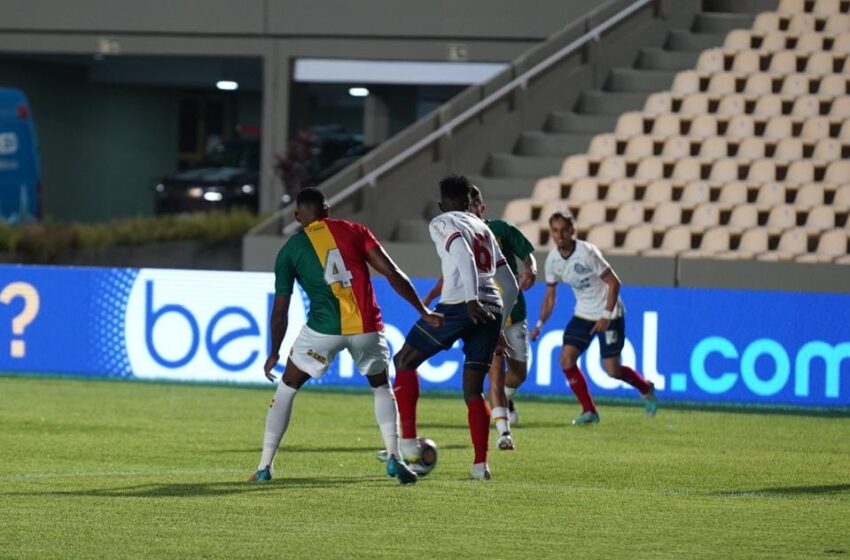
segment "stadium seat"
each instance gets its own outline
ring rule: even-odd
[[[802,33],[815,31],[817,25],[815,17],[810,14],[804,13],[798,13],[791,16],[787,28],[789,32]]]
[[[813,2],[813,8],[812,12],[816,15],[830,16],[840,14],[841,12],[841,0],[817,0]]]
[[[680,136],[682,133],[682,126],[680,118],[678,114],[672,113],[671,114],[659,115],[654,119],[654,123],[652,129],[653,136],[664,138],[675,136]]]
[[[815,252],[799,256],[794,259],[798,262],[815,262],[826,263],[836,261],[843,259],[845,263],[849,261],[848,256],[850,249],[848,249],[848,230],[844,229],[832,229],[834,230],[825,231],[819,236]]]
[[[604,251],[606,251],[615,247],[616,232],[614,226],[610,224],[602,224],[591,227],[586,237],[586,240]]]
[[[796,227],[797,223],[797,215],[795,206],[784,204],[780,204],[771,208],[769,212],[767,221],[764,227],[767,229],[769,234],[778,234],[788,229]]]
[[[709,109],[710,97],[706,94],[700,93],[685,95],[678,112],[683,115],[693,116],[708,113]]]
[[[761,227],[756,227],[743,232],[740,239],[737,250],[719,254],[716,256],[723,258],[746,260],[751,260],[757,255],[766,252],[769,246],[769,241],[767,231]]]
[[[762,136],[767,139],[774,139],[778,140],[794,136],[794,122],[790,117],[784,116],[775,116],[768,119]]]
[[[605,199],[606,203],[613,203],[617,204],[627,202],[635,201],[635,186],[633,181],[626,179],[621,179],[612,182],[608,189]]]
[[[715,226],[720,225],[720,206],[712,203],[703,203],[695,207],[691,216],[690,227],[693,231],[700,232]]]
[[[742,76],[741,74],[728,72],[719,72],[712,74],[709,80],[707,91],[714,94],[734,94],[737,90],[737,79]]]
[[[838,187],[836,189],[833,200],[833,205],[839,208],[845,209],[850,207],[850,184],[846,184]],[[846,225],[850,228],[850,222]],[[850,218],[847,219],[850,221]]]
[[[741,94],[735,93],[723,95],[718,105],[716,114],[720,116],[732,116],[745,114],[746,102],[746,97]]]
[[[850,94],[850,85],[848,85],[848,76],[835,74],[834,75],[824,76],[819,85],[818,92],[819,95],[834,96],[841,96]],[[850,34],[847,34],[848,42],[848,50],[844,52],[850,53]]]
[[[770,58],[769,71],[779,74],[791,74],[797,72],[798,68],[798,53],[795,51],[781,51],[777,52],[774,52]]]
[[[530,199],[513,199],[507,203],[503,215],[504,219],[517,225],[520,225],[531,221],[534,210],[538,209],[542,206],[538,200]]]
[[[785,179],[785,183],[792,185],[799,185],[815,181],[816,171],[813,161],[801,159],[800,160],[794,161],[789,165]]]
[[[823,205],[811,207],[802,228],[811,233],[818,233],[827,230],[832,229],[836,227],[836,213],[834,207]]]
[[[816,96],[810,95],[805,95],[797,98],[792,107],[792,115],[799,117],[809,117],[818,116],[820,113],[820,101]]]
[[[741,139],[751,137],[755,135],[755,122],[753,118],[747,115],[738,115],[733,117],[729,120],[725,134],[726,138],[732,138]]]
[[[691,121],[690,128],[688,132],[688,136],[699,138],[705,138],[719,135],[718,134],[718,126],[717,119],[714,115],[707,114],[697,116]]]
[[[725,207],[729,207],[746,204],[748,199],[748,189],[746,184],[740,181],[725,182],[721,188],[718,200],[718,203]]]
[[[629,140],[626,146],[625,155],[630,158],[637,158],[651,156],[654,154],[654,145],[651,137],[647,136],[639,135],[629,139]]]
[[[532,198],[540,201],[553,200],[557,200],[561,198],[562,184],[559,177],[547,177],[537,180],[532,192]]]
[[[762,209],[768,209],[776,205],[785,204],[786,198],[785,189],[784,185],[773,183],[761,185],[758,189],[755,204]]]
[[[734,29],[728,33],[724,41],[723,47],[726,49],[735,51],[748,50],[753,47],[752,34],[751,30],[747,29]]]
[[[650,115],[661,114],[672,112],[673,108],[673,96],[671,92],[667,91],[662,91],[664,92],[653,93],[649,95],[645,103],[643,112]]]
[[[716,185],[729,181],[734,181],[739,179],[739,168],[742,162],[736,158],[723,158],[715,161],[712,166],[708,177],[711,182]]]
[[[662,202],[656,206],[653,213],[651,224],[657,229],[663,230],[673,226],[681,225],[682,221],[682,207],[676,202]]]
[[[816,116],[807,118],[803,122],[803,124],[800,136],[805,139],[812,140],[818,140],[828,138],[830,137],[830,123],[828,118]]]
[[[587,150],[587,155],[599,158],[617,154],[617,143],[618,139],[615,134],[597,134],[592,138]]]
[[[727,226],[732,231],[739,234],[744,231],[758,226],[759,218],[757,209],[754,205],[744,204],[740,204],[732,209]]]
[[[703,139],[700,146],[699,157],[711,160],[729,157],[728,156],[729,152],[728,141],[723,137],[715,137],[717,136]]]
[[[622,204],[617,208],[615,222],[617,226],[630,226],[644,223],[644,208],[641,204],[634,202]]]
[[[829,161],[841,159],[843,148],[841,142],[833,139],[822,139],[816,142],[812,157],[815,160]]]
[[[652,248],[653,240],[653,231],[650,225],[637,225],[629,229],[625,237],[623,245],[623,249],[634,253],[638,253]]]
[[[705,231],[701,239],[700,244],[698,249],[687,250],[680,253],[680,256],[686,258],[713,258],[716,254],[726,252],[730,249],[731,237],[729,229],[722,226],[715,226]]]
[[[777,115],[781,115],[783,112],[783,99],[780,95],[769,94],[758,97],[754,109],[754,116],[771,117]]]
[[[802,140],[798,138],[786,138],[781,140],[777,143],[773,157],[775,159],[785,161],[792,161],[804,158],[804,145]]]
[[[692,207],[702,203],[709,202],[711,193],[710,187],[707,183],[700,181],[693,181],[686,184],[683,190],[679,203],[683,206],[688,207]]]
[[[797,208],[804,209],[810,209],[825,203],[825,190],[822,183],[809,183],[803,185],[797,190],[794,203]]]
[[[642,250],[640,254],[644,256],[673,257],[682,252],[691,250],[692,246],[692,235],[690,229],[686,226],[679,225],[671,228],[665,231],[660,247]]]
[[[793,260],[798,256],[808,253],[808,234],[801,228],[795,228],[784,231],[779,239],[779,243],[775,251],[767,251],[756,256],[757,260],[774,261],[786,261]]]
[[[566,183],[576,179],[590,176],[590,159],[585,155],[574,155],[568,157],[564,162],[561,169],[560,176],[561,181]]]
[[[734,55],[735,51],[729,50],[725,50],[721,48],[711,48],[705,50],[699,55],[696,66],[696,70],[702,72],[720,72],[725,70],[725,61],[728,52]]]
[[[793,42],[795,38],[795,34],[790,34],[783,31],[771,31],[763,34],[760,49],[765,52],[778,52],[787,50]]]
[[[796,73],[798,74],[786,74],[782,82],[782,86],[780,92],[785,95],[796,96],[805,95],[811,93],[811,81],[813,77],[807,74]]]
[[[755,31],[766,33],[767,32],[780,30],[781,26],[780,22],[782,17],[779,13],[773,12],[762,12],[756,16],[752,28]]]
[[[833,118],[840,118],[845,119],[850,118],[850,96],[842,96],[834,99],[830,107],[829,116]]]
[[[761,71],[761,66],[763,54],[761,51],[742,51],[735,54],[731,68],[732,72],[745,73],[749,73]]]
[[[836,70],[836,64],[841,63],[843,67],[843,58],[837,60],[834,54],[830,52],[823,51],[821,52],[815,52],[810,54],[807,63],[805,67],[805,71],[810,74],[819,75],[826,75],[840,73],[840,69]]]
[[[664,177],[664,163],[662,159],[654,156],[652,157],[645,157],[640,160],[635,171],[634,176],[636,179],[648,181],[659,179]]]
[[[598,200],[598,181],[594,178],[583,178],[574,180],[569,191],[569,202],[572,204]]]
[[[518,228],[523,235],[537,248],[545,248],[552,243],[547,245],[542,242],[542,234],[543,230],[539,222],[531,222],[523,224],[517,225]]]
[[[784,15],[792,15],[796,13],[805,13],[805,0],[781,0],[777,9],[777,12]]]
[[[600,179],[617,179],[626,177],[627,162],[625,158],[617,156],[609,156],[600,160],[600,163],[597,175]]]
[[[824,35],[817,32],[810,32],[808,33],[804,33],[799,36],[796,47],[797,51],[805,53],[818,52],[825,50],[824,45]]]
[[[670,90],[675,94],[683,95],[697,93],[701,92],[700,84],[701,78],[700,74],[692,70],[687,70],[677,72]]]
[[[833,44],[833,51],[839,53],[850,53],[850,33],[843,33],[837,35]]]
[[[615,130],[616,135],[629,137],[645,133],[644,132],[644,122],[645,114],[638,112],[625,112],[618,118]]]
[[[845,119],[842,124],[840,130],[838,138],[846,142],[850,142],[850,119]]]
[[[744,93],[751,95],[764,95],[773,94],[773,84],[774,78],[771,74],[761,73],[752,73],[746,80],[744,89]]]
[[[577,225],[581,225],[585,229],[599,224],[606,223],[607,219],[607,212],[606,205],[602,202],[596,201],[582,203],[578,210],[576,218]],[[548,220],[548,214],[543,217]]]
[[[652,206],[664,202],[669,201],[673,199],[673,185],[671,181],[667,180],[656,180],[647,184],[646,190],[642,199],[640,202],[646,206]],[[850,198],[850,190],[848,190],[848,198]]]
[[[690,157],[691,153],[691,142],[688,137],[674,136],[666,139],[663,145],[661,155],[665,158],[679,158]]]
[[[766,151],[766,146],[765,142],[762,138],[755,136],[750,136],[752,137],[745,138],[740,142],[736,156],[738,159],[751,160],[756,160],[765,157]]]
[[[677,160],[673,167],[672,178],[679,182],[685,182],[699,180],[701,179],[701,161],[699,158],[685,157]]]
[[[830,183],[836,185],[847,183],[850,178],[850,161],[842,161],[834,161],[828,165],[823,181],[826,183]]]
[[[840,14],[836,14],[826,18],[825,28],[823,31],[828,34],[840,34],[850,32],[850,15]]]

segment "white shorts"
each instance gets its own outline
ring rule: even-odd
[[[319,378],[323,376],[339,352],[344,349],[348,350],[352,357],[354,363],[362,375],[374,375],[387,370],[390,356],[388,345],[383,331],[353,335],[330,335],[319,333],[304,325],[292,346],[289,357],[298,368],[313,378]]]
[[[528,332],[527,321],[524,320],[520,322],[505,326],[504,330],[507,341],[512,348],[507,355],[510,359],[522,362],[528,362]]]

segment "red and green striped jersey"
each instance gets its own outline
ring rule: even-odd
[[[292,295],[294,279],[298,281],[310,299],[307,326],[320,333],[331,335],[349,335],[380,331],[383,327],[380,309],[376,303],[366,258],[367,252],[380,244],[372,233],[366,226],[344,220],[325,218],[311,223],[289,239],[278,254],[275,266],[276,284],[275,288],[278,295]]]

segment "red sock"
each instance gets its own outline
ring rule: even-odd
[[[476,464],[488,461],[487,460],[490,418],[490,409],[482,396],[467,402],[468,414],[468,423],[475,454],[474,463]]]
[[[406,439],[417,438],[416,417],[416,409],[420,391],[419,380],[418,376],[415,370],[398,370],[393,383],[393,388],[395,395],[399,414],[401,433],[401,438]]]
[[[627,366],[621,366],[620,370],[621,380],[627,383],[635,388],[643,395],[647,394],[650,390],[650,384],[646,381],[642,375],[633,369]]]
[[[583,412],[597,412],[591,396],[589,392],[586,380],[582,372],[576,365],[564,372],[567,381],[582,407]]]

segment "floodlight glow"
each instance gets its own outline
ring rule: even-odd
[[[369,95],[369,91],[367,88],[359,87],[351,87],[348,92],[350,96],[357,97],[365,97]]]
[[[237,90],[239,86],[237,82],[228,80],[221,80],[216,83],[217,89],[226,91],[230,91]]]

